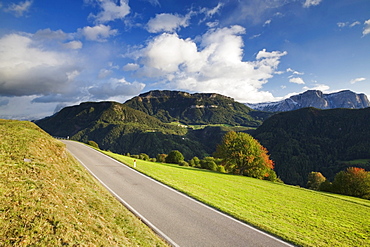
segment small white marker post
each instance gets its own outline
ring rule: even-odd
[[[136,160],[134,160],[134,168],[136,168]]]

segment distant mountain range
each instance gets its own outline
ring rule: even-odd
[[[295,110],[307,107],[314,107],[320,109],[331,109],[340,108],[359,109],[363,108],[370,107],[370,102],[365,94],[357,94],[349,90],[346,90],[334,93],[329,94],[325,94],[318,90],[310,90],[301,94],[295,95],[287,99],[281,101],[275,102],[260,103],[254,104],[246,103],[247,106],[253,109],[262,111],[275,112],[282,112]]]

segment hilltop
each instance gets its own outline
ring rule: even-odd
[[[123,206],[79,164],[67,152],[64,144],[50,136],[33,123],[7,120],[0,120],[0,208],[1,212],[0,229],[0,241],[2,246],[142,246],[167,246],[154,233]]]
[[[254,110],[241,103],[235,101],[231,98],[226,96],[214,93],[198,93],[192,94],[179,91],[155,90],[137,96],[125,102],[126,105],[134,109],[139,110],[157,118],[164,122],[171,122],[178,121],[185,124],[225,124],[235,126],[240,126],[256,127],[262,124],[263,120],[269,117],[272,113],[268,113]]]

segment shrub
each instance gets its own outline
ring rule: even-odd
[[[90,140],[86,143],[89,145],[96,148],[99,148],[99,145],[94,141]]]
[[[192,158],[189,162],[189,164],[190,166],[199,168],[201,167],[200,164],[200,160],[199,158],[195,156],[195,157]]]
[[[307,188],[314,190],[319,190],[320,185],[327,180],[326,179],[320,172],[311,172],[308,176]]]
[[[201,168],[214,171],[217,171],[217,163],[216,165],[215,161],[213,157],[208,157],[204,158],[204,159],[200,161]]]
[[[156,160],[157,158],[157,162],[165,163],[166,161],[167,154],[158,154]]]
[[[140,159],[147,161],[151,160],[150,159],[149,155],[145,154],[146,153],[141,153],[139,156]]]
[[[187,162],[183,160],[182,160],[178,163],[180,166],[184,166],[188,167],[189,166],[188,162]]]
[[[179,162],[184,160],[184,156],[183,155],[180,151],[176,150],[172,150],[174,151],[171,151],[165,159],[166,163],[170,163],[179,164]]]

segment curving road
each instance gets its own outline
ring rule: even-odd
[[[266,246],[270,247],[293,246],[217,211],[166,186],[103,154],[81,143],[70,141],[63,141],[67,146],[68,151],[98,180],[127,207],[169,243],[173,246],[195,246],[199,247],[204,246],[241,246],[245,247],[250,246]]]

